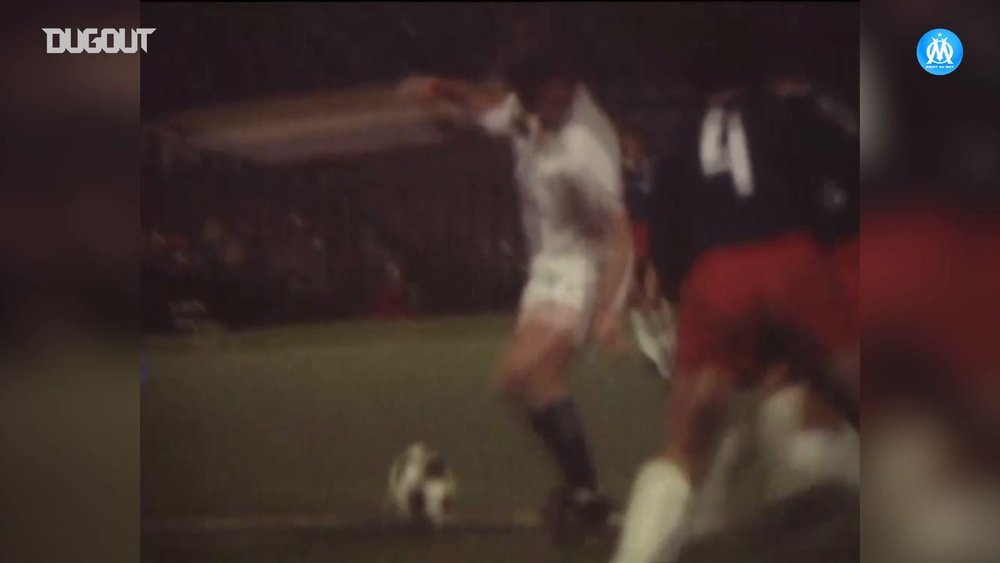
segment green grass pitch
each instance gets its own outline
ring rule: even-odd
[[[299,514],[332,513],[347,520],[379,517],[387,474],[392,458],[411,441],[422,440],[445,452],[459,477],[458,513],[499,514],[538,507],[556,475],[523,420],[490,388],[497,361],[513,321],[510,317],[488,316],[394,323],[353,323],[146,339],[148,374],[142,389],[142,510],[146,521],[232,514]],[[661,435],[660,413],[667,386],[652,376],[636,352],[609,359],[585,352],[577,363],[572,378],[604,487],[619,500],[625,496],[636,465],[655,448]],[[438,538],[367,539],[346,533],[317,547],[323,561],[485,561],[496,550],[504,561],[504,545],[525,551],[526,560],[548,561],[558,555],[535,530],[445,534]],[[239,557],[236,546],[211,560],[267,561]],[[600,561],[606,545],[591,549]],[[307,549],[295,561],[313,561]]]
[[[445,452],[459,477],[456,513],[479,517],[537,509],[556,477],[548,459],[522,419],[490,388],[497,361],[513,321],[510,316],[482,316],[387,323],[362,322],[146,338],[143,347],[148,369],[141,395],[143,558],[144,563],[481,562],[606,562],[614,541],[611,534],[575,549],[561,550],[549,544],[541,530],[531,526],[464,527],[427,537],[362,524],[385,518],[382,502],[390,461],[405,445],[420,439]],[[653,375],[637,351],[610,358],[584,351],[573,369],[572,386],[580,405],[604,489],[623,502],[637,465],[661,443],[663,402],[669,387]],[[217,517],[334,518],[344,525],[234,528],[222,531],[166,533],[155,524]],[[737,547],[724,559],[730,563],[754,559],[734,557]],[[717,556],[709,555],[696,560],[715,561]]]

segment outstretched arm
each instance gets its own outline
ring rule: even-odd
[[[508,89],[498,82],[474,82],[435,76],[413,76],[404,80],[400,87],[400,93],[405,97],[413,99],[423,103],[437,103],[442,102],[456,107],[472,119],[500,105],[510,93]]]

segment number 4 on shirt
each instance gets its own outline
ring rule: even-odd
[[[729,111],[720,107],[713,107],[708,110],[702,123],[699,150],[702,171],[706,178],[727,174],[731,177],[734,190],[739,198],[746,198],[753,195],[753,179],[747,138],[740,113],[736,111]]]

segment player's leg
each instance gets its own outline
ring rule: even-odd
[[[677,361],[678,369],[667,405],[670,439],[660,456],[642,465],[634,482],[614,563],[650,563],[675,555],[688,523],[695,491],[704,481],[726,419],[727,407],[739,374],[750,367],[746,360],[753,327],[746,320],[753,318],[757,301],[753,280],[741,275],[739,258],[724,251],[702,257],[682,286]]]
[[[802,468],[803,485],[808,485],[824,480],[834,480],[849,485],[860,486],[860,437],[858,432],[838,409],[823,395],[810,386],[806,391],[802,430],[794,442],[792,452],[795,460],[799,461],[798,467]]]
[[[584,335],[595,278],[593,261],[584,256],[542,254],[532,261],[530,278],[522,296],[518,323],[503,359],[499,376],[499,387],[521,409],[526,412],[532,428],[555,459],[567,489],[594,492],[597,487],[594,466],[587,446],[579,413],[567,387],[567,369]]]
[[[767,497],[772,498],[783,498],[818,483],[831,479],[850,484],[857,484],[859,479],[859,442],[857,433],[845,420],[839,411],[831,406],[824,397],[806,384],[796,383],[783,385],[765,398],[759,410],[757,424],[760,448],[769,469]]]
[[[596,474],[586,441],[580,416],[566,384],[566,369],[577,347],[575,312],[556,306],[534,308],[522,314],[503,359],[498,382],[501,391],[528,415],[532,428],[555,460],[567,487],[591,490],[596,490]]]
[[[668,404],[671,439],[661,455],[645,463],[640,469],[633,486],[614,563],[650,563],[676,556],[695,493],[704,480],[726,418],[726,408],[732,389],[733,375],[722,368],[709,365],[687,373],[679,372]]]
[[[827,478],[834,478],[854,482],[858,477],[858,436],[846,421],[857,422],[857,342],[853,302],[841,279],[836,263],[806,236],[790,236],[776,244],[774,271],[782,272],[769,285],[769,300],[780,321],[791,329],[795,336],[791,340],[786,378],[762,405],[759,420],[762,449],[771,462],[773,487],[771,493],[776,496],[783,496]]]
[[[732,489],[739,464],[746,459],[746,454],[755,444],[755,425],[750,417],[739,417],[734,420],[730,414],[728,425],[720,437],[709,468],[704,477],[697,497],[692,508],[690,530],[690,536],[694,538],[719,530],[727,523],[733,513]]]
[[[768,297],[779,317],[798,334],[790,354],[794,376],[804,378],[816,395],[811,406],[816,407],[825,403],[832,406],[856,428],[859,423],[860,381],[860,344],[858,339],[856,294],[845,284],[843,270],[836,257],[823,250],[809,236],[788,236],[775,267],[784,272],[770,287],[771,293]]]
[[[579,412],[566,383],[567,367],[579,343],[579,313],[573,308],[549,304],[543,307],[531,307],[523,314],[503,361],[499,382],[500,387],[526,415],[533,430],[553,458],[560,472],[562,483],[550,493],[543,512],[547,528],[556,542],[563,545],[577,543],[588,533],[605,526],[610,510],[610,501],[599,493],[595,468],[589,450]]]

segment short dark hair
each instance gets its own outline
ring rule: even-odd
[[[524,105],[529,109],[535,104],[539,91],[544,84],[553,80],[562,80],[575,83],[582,79],[575,54],[569,43],[565,41],[550,40],[539,43],[511,54],[504,65],[503,72],[508,83]]]

